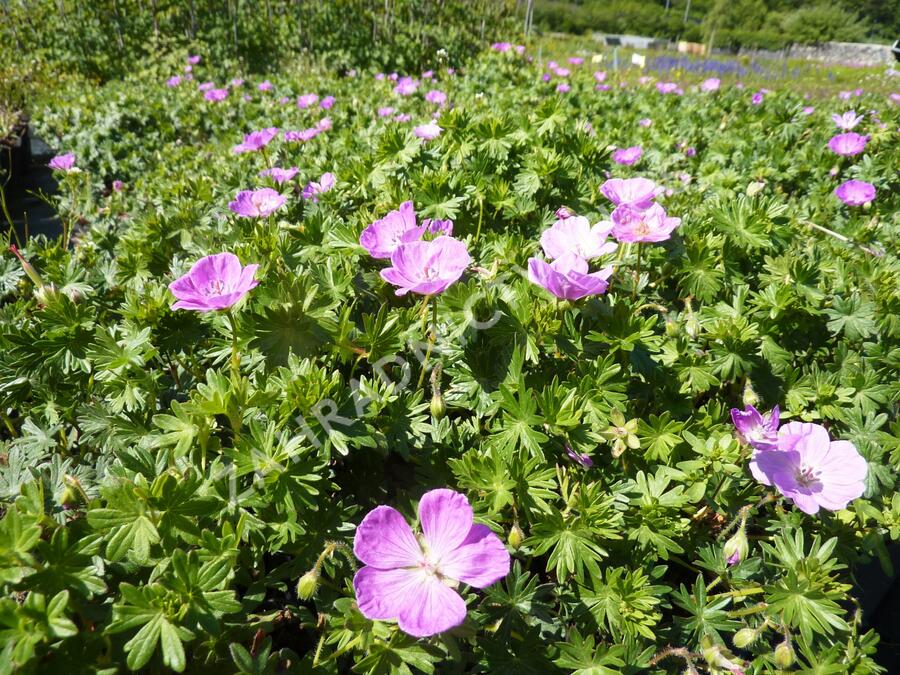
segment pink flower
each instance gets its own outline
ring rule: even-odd
[[[616,208],[611,215],[613,223],[612,235],[620,242],[659,242],[669,239],[672,233],[681,223],[681,218],[668,217],[663,207],[658,204],[653,204],[649,208],[641,209],[627,205],[621,205]]]
[[[639,209],[644,209],[651,205],[656,194],[657,186],[654,182],[642,177],[625,179],[616,178],[607,180],[600,188],[602,194],[617,206],[626,205]]]
[[[607,74],[605,71],[596,71],[592,74],[594,78],[597,83],[601,83],[605,81]]]
[[[448,236],[441,236],[429,241],[413,241],[401,243],[391,255],[391,267],[381,271],[381,275],[384,280],[398,287],[394,294],[401,296],[409,292],[424,295],[432,295],[442,292],[450,285],[459,279],[472,260],[463,242]]]
[[[782,427],[778,433],[777,450],[755,451],[749,466],[754,477],[764,485],[773,486],[803,512],[814,515],[822,508],[833,511],[844,509],[852,501],[864,494],[867,471],[867,462],[859,453],[853,444],[847,441],[831,441],[827,430],[819,424],[792,422]]]
[[[551,79],[551,75],[548,73],[544,73],[542,76],[542,81],[547,82],[549,82]]]
[[[599,84],[595,85],[595,90],[598,91],[609,91],[611,88],[611,86],[607,84]]]
[[[510,51],[513,47],[512,43],[506,42],[499,42],[491,44],[491,48],[494,50],[503,53]]]
[[[242,268],[238,257],[231,253],[223,253],[207,256],[195,262],[188,273],[169,284],[169,291],[179,300],[172,305],[172,309],[181,309],[205,312],[226,309],[232,306],[245,296],[251,289],[258,285],[254,275],[259,266],[255,263]]]
[[[839,129],[843,131],[849,131],[856,127],[863,119],[863,115],[856,115],[855,111],[851,110],[841,115],[836,114],[832,114],[831,118]]]
[[[407,122],[411,120],[411,115],[406,113],[402,113],[396,115],[393,119],[397,122],[403,123]]]
[[[433,70],[426,70],[428,71],[423,71],[421,75],[421,79],[425,80],[429,80],[433,79],[434,75]]]
[[[780,412],[777,405],[768,413],[762,414],[753,405],[748,405],[744,411],[735,408],[731,409],[730,414],[739,439],[758,450],[774,450],[777,446]]]
[[[571,90],[571,86],[567,83],[559,83],[556,88],[557,93],[566,93],[570,91]]]
[[[685,148],[684,153],[686,157],[694,157],[696,154],[696,150],[693,146],[689,146]]]
[[[424,97],[427,102],[433,103],[441,106],[445,104],[447,100],[446,94],[442,91],[433,89],[427,92]]]
[[[336,100],[334,96],[328,95],[323,98],[319,103],[319,107],[324,110],[328,110],[332,108]]]
[[[400,79],[394,89],[394,93],[403,96],[408,96],[414,93],[418,88],[419,82],[410,77],[407,76]]]
[[[418,512],[423,534],[417,537],[399,512],[388,506],[380,506],[369,512],[357,528],[354,543],[354,554],[366,565],[355,574],[353,583],[360,612],[371,620],[396,620],[401,630],[415,637],[426,637],[443,632],[462,624],[466,616],[466,603],[454,588],[461,583],[477,588],[484,588],[504,578],[509,572],[510,556],[501,540],[486,525],[474,524],[472,508],[463,494],[447,489],[428,491],[420,500]]]
[[[814,113],[815,109],[813,106],[806,106],[802,108],[801,112],[804,116],[808,116]]]
[[[305,109],[317,103],[319,99],[318,95],[314,93],[308,93],[302,95],[297,98],[297,107],[300,109]]]
[[[751,99],[751,103],[755,106],[761,105],[764,99],[764,95],[760,90],[752,95]]]
[[[834,194],[843,202],[849,206],[860,206],[872,202],[876,196],[876,191],[875,186],[865,181],[855,180],[848,180],[839,186],[834,190]]]
[[[900,105],[900,93],[892,93],[889,98],[894,103],[898,105]]]
[[[438,137],[443,130],[436,122],[432,121],[425,124],[417,126],[413,129],[414,135],[425,140],[432,140]]]
[[[275,127],[271,127],[258,131],[252,132],[244,136],[243,142],[233,147],[232,151],[237,154],[261,150],[278,135],[279,129]]]
[[[385,78],[385,74],[380,72],[375,74],[374,78],[378,81],[383,81]]]
[[[187,58],[187,62],[192,65],[197,65],[201,60],[201,56],[197,55],[191,55]]]
[[[583,64],[584,60],[582,57],[569,57],[568,59],[568,63],[574,66],[577,66]]]
[[[841,100],[848,100],[852,97],[852,93],[848,91],[840,91],[838,95]]]
[[[179,86],[182,80],[180,76],[176,75],[167,80],[166,85],[169,87],[175,87]]]
[[[425,231],[431,234],[444,235],[451,236],[453,232],[454,224],[452,220],[447,219],[443,220],[435,219],[424,219],[421,224],[425,229]]]
[[[319,129],[313,127],[298,131],[286,131],[284,134],[285,141],[290,142],[306,142],[313,139],[320,133]]]
[[[713,77],[714,78],[709,78],[703,81],[700,86],[700,90],[704,92],[714,92],[719,90],[721,83],[720,79]]]
[[[590,260],[615,251],[618,246],[612,242],[607,242],[607,238],[612,228],[612,223],[606,222],[601,222],[591,226],[589,221],[586,217],[565,214],[565,217],[561,217],[549,228],[542,233],[540,242],[545,254],[552,259],[556,259],[568,254],[573,254],[586,260]]]
[[[643,152],[641,146],[632,146],[627,148],[617,149],[612,156],[613,161],[621,165],[625,165],[629,166],[635,164],[642,156]]]
[[[610,266],[590,274],[588,262],[574,253],[568,253],[549,263],[538,258],[529,258],[528,277],[531,282],[540,286],[558,298],[569,300],[577,300],[585,297],[604,293],[608,287],[608,280],[614,269]]]
[[[679,95],[683,94],[683,90],[679,87],[677,83],[669,82],[660,82],[656,84],[657,90],[662,94],[674,94]]]
[[[72,153],[67,153],[58,155],[52,158],[48,164],[49,168],[66,172],[69,172],[75,170],[75,155]]]
[[[400,209],[391,211],[383,218],[376,221],[363,230],[360,237],[360,243],[368,252],[371,256],[377,259],[388,259],[401,243],[415,241],[420,239],[425,230],[425,226],[417,226],[416,216],[412,201],[406,201],[400,205]]]
[[[215,88],[215,83],[211,81],[207,81],[198,85],[198,90],[203,92],[211,90]]]
[[[235,200],[229,203],[229,209],[239,216],[251,218],[267,217],[282,206],[285,202],[285,197],[272,188],[262,188],[254,191],[242,191],[238,193]]]
[[[124,185],[123,181],[119,180],[114,180],[112,183],[112,188],[114,192],[120,192],[124,189]]]
[[[642,127],[647,128],[651,126],[652,124],[652,120],[648,118],[643,118],[638,121],[638,125]]]
[[[561,67],[557,67],[554,72],[558,77],[563,78],[568,78],[571,73],[570,69]]]
[[[284,96],[280,98],[278,102],[282,105],[285,105],[289,103],[291,99],[287,96]]]
[[[565,452],[570,459],[584,468],[591,468],[594,463],[590,456],[585,453],[578,453],[573,450],[569,444],[565,444]]]
[[[244,82],[244,79],[240,78],[233,78],[231,81],[231,85],[234,87],[239,87],[243,86]]]
[[[212,102],[219,102],[227,98],[228,94],[228,89],[213,89],[204,93],[205,100]]]
[[[316,122],[315,128],[320,132],[329,131],[332,127],[332,121],[330,117],[325,117]]]
[[[334,186],[335,182],[335,178],[334,174],[330,172],[326,172],[320,177],[318,181],[310,181],[305,187],[302,192],[302,198],[318,203],[318,195],[330,191]]]
[[[827,145],[834,153],[844,156],[854,156],[864,151],[869,137],[860,135],[854,132],[848,132],[832,137]]]
[[[263,170],[258,174],[263,177],[269,176],[279,185],[294,178],[299,171],[299,167],[291,167],[286,169],[277,167]]]
[[[272,90],[273,86],[271,82],[266,80],[257,85],[257,89],[260,91],[268,91]]]
[[[378,108],[377,113],[378,117],[387,117],[391,115],[395,112],[395,108],[389,106],[385,107]]]

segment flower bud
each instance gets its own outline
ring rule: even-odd
[[[297,587],[297,593],[300,598],[304,600],[309,600],[314,596],[317,590],[319,578],[319,573],[317,569],[313,568],[303,575],[298,582]]]
[[[745,408],[748,406],[756,406],[759,402],[758,396],[754,390],[751,381],[748,379],[745,384],[742,397],[743,404]]]
[[[431,414],[435,420],[440,420],[446,415],[446,406],[442,394],[439,392],[435,392],[432,397],[430,405],[430,410]]]
[[[570,218],[576,215],[569,207],[565,206],[561,206],[556,210],[555,214],[557,218],[561,220]]]
[[[524,533],[517,522],[512,527],[507,538],[507,542],[513,550],[518,550],[521,546],[524,539]]]
[[[671,317],[666,317],[665,324],[665,331],[667,336],[672,337],[676,337],[680,334],[681,330],[679,324]]]
[[[749,184],[746,190],[746,194],[748,197],[752,197],[761,192],[765,187],[765,183],[760,181],[754,181]]]
[[[749,553],[749,544],[747,539],[743,521],[737,532],[730,538],[726,542],[723,548],[723,555],[729,565],[734,565],[746,559]]]
[[[25,273],[37,288],[44,288],[44,282],[34,267],[24,258],[15,245],[10,245],[10,250],[19,260]]]
[[[794,649],[786,640],[775,647],[774,658],[776,666],[780,668],[788,668],[794,663],[795,657]]]
[[[742,649],[750,645],[757,639],[758,635],[757,631],[751,628],[742,628],[734,634],[732,641],[734,646],[737,648]]]

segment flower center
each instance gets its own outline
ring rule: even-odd
[[[423,272],[425,279],[430,281],[436,279],[438,276],[438,271],[428,266],[423,268]]]
[[[221,279],[217,279],[212,281],[209,285],[207,290],[207,294],[211,296],[216,296],[224,294],[225,289],[224,287],[224,283]]]
[[[818,482],[819,472],[812,468],[801,465],[797,470],[795,474],[795,479],[799,486],[807,488]]]

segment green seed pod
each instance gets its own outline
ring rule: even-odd
[[[750,645],[757,639],[758,635],[757,631],[751,628],[743,628],[733,635],[733,643],[736,648],[742,649]]]
[[[665,324],[665,331],[667,336],[672,337],[676,337],[681,333],[681,328],[678,323],[671,317],[666,317]]]
[[[446,415],[446,406],[442,394],[437,392],[433,394],[430,405],[430,410],[431,414],[435,420],[440,420]]]
[[[507,541],[511,548],[518,550],[522,544],[524,537],[524,533],[518,524],[519,523],[515,523],[510,530]]]
[[[297,587],[297,593],[300,598],[304,600],[309,600],[314,596],[317,590],[319,577],[319,573],[317,569],[313,568],[302,576],[298,582]]]
[[[756,406],[759,402],[759,398],[752,386],[750,379],[747,379],[743,392],[742,399],[744,406]]]
[[[785,641],[776,646],[774,654],[775,665],[781,668],[788,668],[794,663],[795,657],[794,651],[790,644],[786,641]]]

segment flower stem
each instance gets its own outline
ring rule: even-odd
[[[642,242],[638,242],[636,256],[637,254],[636,269],[634,283],[632,291],[632,301],[636,300],[637,292],[640,281],[642,258]]]
[[[230,324],[232,336],[232,348],[230,364],[234,377],[239,379],[240,375],[240,359],[238,349],[238,337],[236,320],[232,311],[229,309],[225,312]]]
[[[425,356],[417,383],[417,389],[422,387],[424,381],[424,377],[433,347],[436,341],[437,335],[437,304],[435,301],[432,305],[432,328],[428,337],[428,343]],[[424,321],[423,323],[423,332],[424,330]]]

